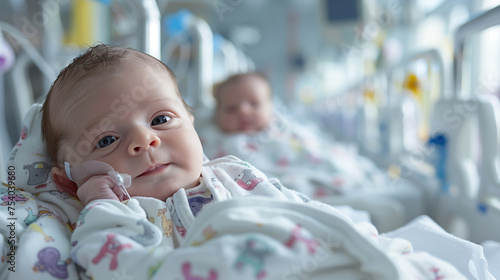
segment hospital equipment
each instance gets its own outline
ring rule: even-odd
[[[0,43],[4,49],[4,68],[0,77],[1,92],[1,107],[0,121],[2,124],[2,158],[0,165],[4,171],[7,167],[5,161],[8,157],[7,149],[12,149],[15,142],[15,134],[21,135],[21,121],[33,102],[40,102],[36,98],[31,85],[32,84],[28,75],[28,67],[33,64],[39,69],[42,74],[44,79],[51,80],[55,79],[56,75],[55,71],[51,65],[44,59],[38,51],[24,36],[21,32],[11,25],[4,22],[0,22],[0,30],[12,37],[15,41],[23,50],[17,59],[17,63],[10,66],[12,75],[5,75],[9,64],[14,62],[14,53],[9,43],[5,42],[4,36],[0,33]],[[7,180],[4,172],[0,176],[1,180]]]
[[[472,88],[470,93],[462,88],[462,81],[471,77],[464,77],[464,50],[467,46],[467,39],[476,34],[488,28],[499,24],[500,7],[495,7],[470,20],[461,26],[457,31],[454,43],[455,47],[453,66],[453,95],[438,102],[435,107],[435,113],[432,122],[433,130],[443,134],[447,139],[446,175],[445,186],[437,202],[438,207],[436,219],[448,230],[458,235],[478,243],[488,240],[497,240],[500,235],[500,227],[498,221],[500,220],[499,195],[500,186],[498,177],[499,143],[498,128],[500,124],[498,116],[499,110],[498,100],[491,97],[477,94]],[[486,228],[481,226],[488,224]]]
[[[184,36],[184,40],[188,38],[192,40],[191,49],[196,53],[193,56],[195,60],[193,64],[195,70],[192,71],[193,79],[188,81],[187,85],[193,87],[187,87],[185,95],[186,101],[195,108],[204,108],[212,104],[211,93],[211,88],[213,80],[212,71],[213,73],[213,34],[211,29],[208,25],[206,21],[194,15],[187,11],[183,10],[166,18],[165,22],[168,36],[172,37],[173,41],[167,40],[165,44],[164,49],[167,55],[171,56],[174,47],[178,41],[183,42],[179,37]],[[168,61],[169,57],[163,57]]]

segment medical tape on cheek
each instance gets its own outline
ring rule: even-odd
[[[65,170],[67,175],[70,180],[76,183],[81,183],[93,176],[97,175],[101,175],[108,174],[110,177],[120,189],[126,198],[131,198],[126,189],[131,185],[131,176],[127,174],[119,173],[114,170],[112,166],[104,162],[95,160],[90,160],[77,165],[75,167],[71,167],[69,163],[65,161]]]

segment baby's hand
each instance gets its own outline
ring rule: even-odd
[[[91,177],[82,184],[78,184],[78,188],[77,193],[78,197],[83,204],[86,205],[94,200],[101,199],[111,199],[119,201],[125,200],[124,195],[120,188],[109,175],[97,175],[92,177]]]
[[[90,202],[97,199],[111,199],[121,201],[130,198],[127,191],[124,189],[131,185],[131,177],[127,174],[122,174],[115,172],[112,166],[104,162],[95,160],[91,160],[82,163],[74,167],[70,167],[69,163],[65,161],[65,168],[68,178],[78,185],[77,195],[81,202],[86,205]]]

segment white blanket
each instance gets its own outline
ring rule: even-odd
[[[435,279],[439,276],[464,279],[450,264],[422,252],[413,254],[407,241],[396,239],[388,240],[377,235],[375,229],[366,224],[357,228],[342,216],[336,216],[321,210],[290,202],[269,201],[259,198],[243,198],[218,203],[206,208],[193,223],[180,247],[174,250],[161,249],[163,228],[154,228],[147,245],[117,233],[112,243],[121,247],[119,258],[109,252],[94,256],[97,263],[102,264],[109,273],[93,275],[93,279],[166,279],[197,279],[251,279],[306,279],[355,279]],[[28,227],[24,225],[24,212],[36,205],[37,200],[25,193],[17,192],[17,196],[30,197],[27,203],[17,205],[18,217],[14,234],[2,229],[2,249],[7,250],[6,259],[1,263],[2,279],[85,279],[84,274],[80,275],[70,255],[71,244],[66,226],[53,215],[48,213],[32,222]],[[127,205],[116,202],[109,202],[119,209],[131,209],[125,212],[129,217],[133,213],[139,217],[141,212],[136,212],[139,201],[133,199]],[[15,237],[15,249],[10,252],[8,242],[10,235]],[[1,222],[6,223],[6,212],[2,211]],[[101,246],[108,241],[102,240],[95,246]],[[135,244],[133,250],[127,250],[131,243]],[[103,215],[96,207],[95,215]],[[111,269],[115,265],[121,269]],[[144,230],[139,236],[146,235]]]
[[[409,190],[412,195],[416,191],[423,195],[423,190],[408,189],[408,185],[401,181],[391,180],[388,175],[375,166],[373,162],[359,155],[355,150],[344,145],[337,144],[331,140],[321,138],[310,129],[279,114],[275,114],[272,124],[264,130],[255,134],[226,134],[220,131],[211,121],[198,125],[197,129],[206,155],[210,158],[215,158],[227,155],[233,155],[249,162],[270,177],[278,178],[282,184],[288,188],[296,190],[312,198],[334,205],[347,204],[358,210],[367,211],[373,222],[380,231],[392,230],[405,224],[414,211],[407,212],[401,201],[407,199]],[[412,203],[419,205],[420,198],[412,199]]]
[[[379,189],[387,190],[390,186],[387,175],[379,169],[369,160],[359,155],[355,149],[321,138],[317,134],[298,123],[276,114],[273,122],[266,130],[253,134],[238,133],[234,134],[226,134],[222,132],[212,123],[206,123],[197,128],[206,155],[211,159],[227,155],[233,155],[251,163],[270,177],[276,177],[286,186],[316,199],[324,197],[367,190],[372,191]]]

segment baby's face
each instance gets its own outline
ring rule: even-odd
[[[131,185],[127,190],[131,196],[147,196],[164,200],[181,188],[195,187],[199,181],[203,156],[201,144],[192,123],[193,119],[176,93],[174,85],[166,70],[149,67],[135,67],[127,64],[123,69],[87,79],[77,85],[76,90],[83,92],[72,95],[58,115],[69,132],[60,144],[59,151],[63,153],[63,158],[73,166],[88,160],[99,160],[110,164],[117,172],[131,175],[132,181]]]
[[[272,103],[270,95],[270,89],[268,85],[258,77],[248,77],[241,81],[230,84],[223,87],[220,93],[220,99],[216,119],[218,125],[221,130],[228,133],[235,133],[240,132],[251,133],[260,131],[269,125],[272,117]]]

